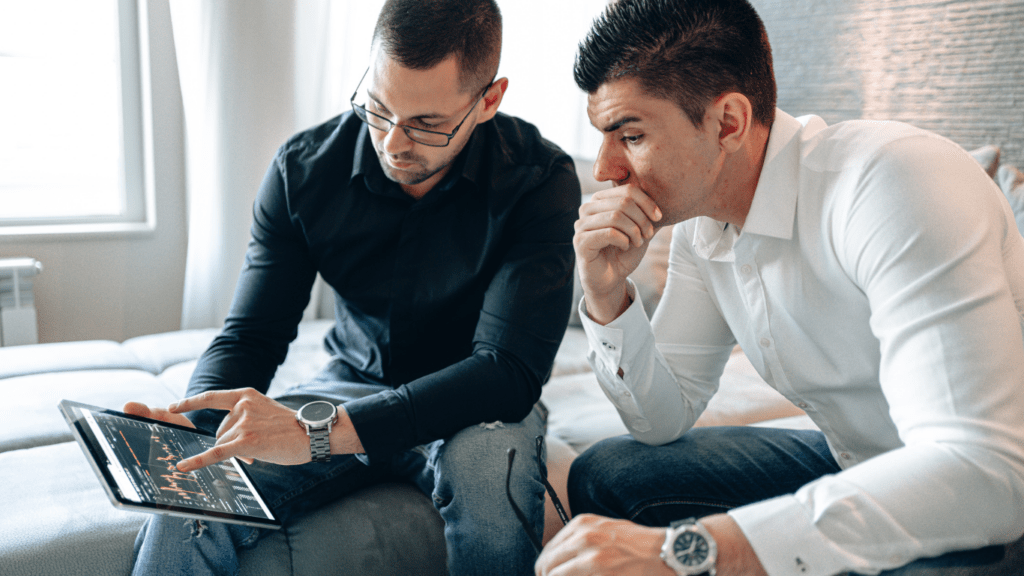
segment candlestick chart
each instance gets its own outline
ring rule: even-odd
[[[179,472],[175,466],[180,461],[214,446],[215,438],[177,429],[105,414],[96,414],[96,420],[104,436],[142,499],[153,503],[231,513],[269,517],[262,508],[233,462],[228,461],[208,466],[190,473]]]

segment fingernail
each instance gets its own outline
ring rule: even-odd
[[[168,409],[169,411],[173,411],[177,409],[178,405],[178,403],[176,402],[169,404]]]
[[[655,218],[656,220],[660,220],[662,217],[662,213],[660,209],[656,207],[654,212]]]

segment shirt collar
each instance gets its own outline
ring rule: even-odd
[[[743,227],[743,232],[768,236],[783,239],[792,239],[799,185],[800,149],[802,122],[777,108],[775,118],[770,133],[765,159],[752,202]]]
[[[799,184],[800,136],[803,123],[777,108],[775,117],[769,136],[765,159],[749,212],[745,220],[742,233],[764,235],[784,239],[792,238]],[[733,248],[741,233],[737,228],[707,217],[698,217],[695,221],[693,247],[696,255],[706,259],[716,261],[734,261]]]

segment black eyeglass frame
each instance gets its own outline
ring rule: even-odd
[[[513,499],[510,486],[513,464],[516,453],[516,448],[509,448],[507,452],[508,462],[506,481],[506,495],[509,503],[528,537],[538,553],[542,550],[541,540],[532,531],[532,527],[522,511]],[[554,489],[547,479],[543,464],[544,436],[535,436],[538,464],[541,468],[541,479],[563,524],[567,524],[570,519]]]
[[[448,146],[468,117],[483,98],[487,91],[493,84],[493,79],[483,90],[480,95],[451,133],[442,132],[418,128],[397,124],[389,119],[370,111],[364,105],[354,102],[361,84],[368,72],[369,68],[367,68],[356,87],[350,99],[350,104],[357,117],[370,127],[387,133],[397,126],[402,128],[408,138],[414,142],[425,146],[441,148]],[[433,144],[419,140],[413,135],[417,132],[447,137],[447,142],[443,144]],[[381,120],[390,127],[386,130],[374,125],[369,122],[367,114]]]

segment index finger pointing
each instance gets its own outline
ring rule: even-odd
[[[182,472],[191,472],[210,465],[227,460],[234,456],[237,448],[232,442],[225,444],[218,444],[201,453],[180,461],[176,465],[177,469]]]
[[[204,409],[210,409],[231,410],[239,400],[241,392],[240,390],[228,390],[224,391],[207,391],[191,397],[185,398],[168,406],[168,411],[172,413],[180,413]]]

